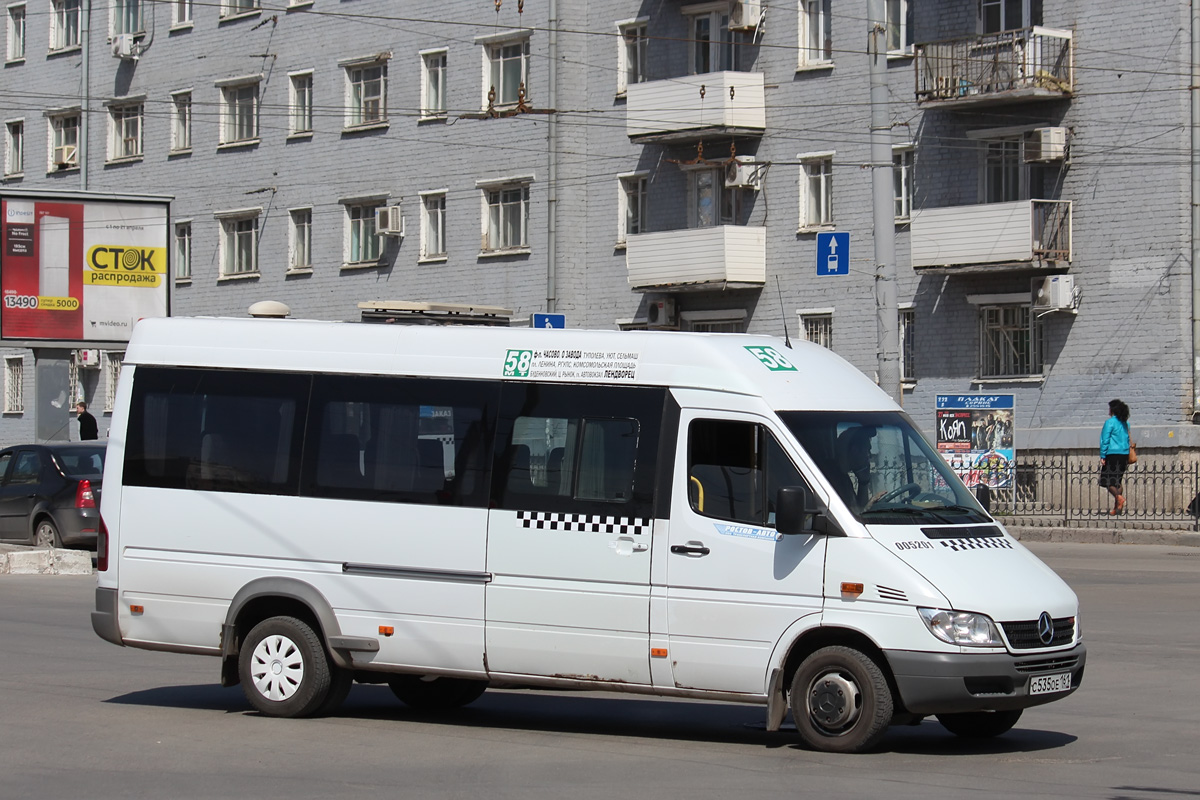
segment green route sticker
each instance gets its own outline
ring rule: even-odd
[[[508,350],[504,363],[503,377],[528,377],[531,364],[533,360],[533,350]]]
[[[768,346],[746,346],[746,349],[752,354],[765,366],[772,371],[797,371],[797,368],[793,365],[777,351],[773,348]]]

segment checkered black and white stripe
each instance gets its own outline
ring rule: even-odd
[[[986,538],[966,538],[941,540],[941,544],[955,552],[969,550],[992,549],[1012,549],[1012,543],[1005,537],[988,537]]]
[[[577,514],[518,511],[517,516],[518,520],[523,528],[545,530],[572,531],[626,535],[636,535],[649,534],[651,522],[650,518],[640,518]]]

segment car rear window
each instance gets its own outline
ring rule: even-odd
[[[96,480],[102,478],[104,463],[105,449],[101,448],[82,447],[78,448],[64,448],[56,450],[54,454],[60,464],[65,475],[72,478],[85,478],[91,480]]]

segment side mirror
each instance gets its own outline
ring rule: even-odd
[[[779,489],[777,493],[775,521],[777,532],[786,535],[801,534],[811,532],[810,520],[814,512],[810,507],[812,498],[808,488],[804,486],[786,486]]]

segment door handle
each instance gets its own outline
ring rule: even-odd
[[[691,556],[706,556],[711,552],[709,548],[700,542],[693,541],[683,545],[671,545],[670,552],[674,554],[681,554]]]

